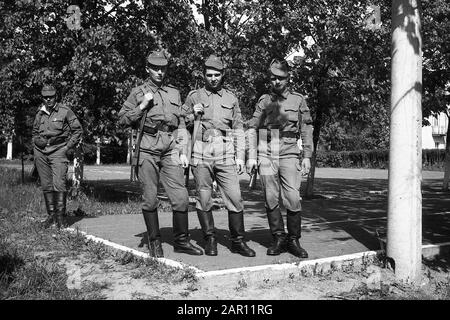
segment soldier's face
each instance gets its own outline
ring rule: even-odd
[[[206,69],[205,72],[205,83],[207,88],[215,90],[219,90],[221,88],[223,76],[223,72],[213,69]]]
[[[55,96],[43,96],[44,103],[47,108],[52,108],[55,104],[55,100],[56,102]]]
[[[149,65],[147,69],[147,70],[152,81],[157,85],[161,85],[163,81],[167,71],[167,66],[161,66]]]
[[[274,75],[275,74],[271,74],[270,80],[272,88],[275,91],[281,93],[285,90],[288,84],[289,77],[287,75],[286,77]]]

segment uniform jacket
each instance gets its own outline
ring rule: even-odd
[[[145,94],[149,92],[153,93],[153,106],[149,107],[144,125],[155,128],[164,126],[168,131],[174,133],[168,136],[159,132],[155,135],[149,134],[144,132],[141,142],[140,151],[146,153],[159,155],[174,149],[181,153],[186,153],[186,146],[187,140],[180,132],[186,128],[184,119],[181,115],[181,100],[179,90],[169,85],[157,86],[148,79],[145,83],[132,89],[130,94],[119,112],[119,123],[126,126],[130,126],[136,129],[140,128],[140,122],[146,110],[140,110],[139,105],[142,101]]]
[[[57,103],[51,110],[47,110],[46,106],[42,105],[39,109],[36,115],[33,126],[32,135],[32,139],[35,147],[45,154],[49,154],[63,147],[72,148],[80,141],[83,132],[81,124],[71,109],[60,103]]]
[[[245,161],[245,137],[243,129],[243,123],[240,109],[238,99],[230,90],[223,88],[217,92],[212,92],[204,87],[197,90],[191,91],[188,95],[182,109],[186,116],[186,125],[188,129],[192,128],[194,121],[194,115],[193,106],[198,103],[202,103],[204,107],[204,111],[201,122],[202,126],[197,138],[196,144],[207,141],[208,135],[215,132],[223,135],[222,143],[227,143],[231,144],[232,148],[221,148],[224,154],[216,153],[217,157],[223,156],[226,157],[231,157]],[[194,157],[201,156],[196,153],[196,148],[194,148]],[[215,140],[215,143],[221,143],[217,140]],[[206,147],[202,150],[208,150]],[[220,150],[219,146],[216,150]]]
[[[297,139],[301,137],[303,146],[303,156],[306,158],[311,158],[313,145],[312,138],[312,119],[305,98],[300,94],[287,89],[281,94],[277,94],[273,92],[262,95],[258,101],[252,118],[249,123],[248,137],[249,139],[249,159],[257,159],[257,149],[262,154],[266,154],[271,151],[271,147],[276,146],[280,149],[277,150],[279,157],[294,157],[300,155],[300,151],[297,145]],[[273,135],[278,133],[278,138]],[[269,135],[270,139],[266,139],[267,135]],[[260,139],[258,144],[258,134]],[[272,141],[278,143],[269,143]]]

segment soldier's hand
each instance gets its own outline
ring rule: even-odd
[[[237,159],[236,160],[237,172],[240,176],[243,172],[244,174],[245,168],[245,164],[243,160]]]
[[[204,107],[202,103],[197,103],[199,104],[195,104],[193,107],[194,112],[195,116],[197,116],[204,113]]]
[[[189,166],[189,162],[186,155],[185,154],[181,154],[179,157],[180,159],[181,165],[183,168],[187,168]]]
[[[250,174],[254,167],[255,169],[257,165],[257,160],[255,159],[249,159],[247,162],[247,173]]]
[[[297,141],[297,145],[300,151],[302,151],[303,150],[302,139],[298,139]]]
[[[140,105],[140,109],[143,110],[147,108],[150,104],[150,100],[151,102],[153,99],[153,94],[151,92],[147,92],[144,96],[142,101]]]
[[[38,148],[43,149],[46,147],[47,143],[47,139],[41,136],[39,136],[34,139],[34,143]]]
[[[301,166],[301,170],[302,176],[307,176],[310,172],[311,167],[310,158],[303,158]]]
[[[67,157],[71,157],[72,156],[74,152],[72,148],[69,149],[66,145],[65,150],[65,154]]]

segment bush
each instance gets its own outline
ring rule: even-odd
[[[389,149],[383,149],[381,150],[371,150],[349,151],[318,151],[316,157],[316,163],[317,167],[330,167],[353,168],[368,168],[387,169],[389,162]],[[445,150],[441,149],[424,149],[422,152],[422,164],[424,169],[431,170],[441,170],[444,166],[445,154]]]
[[[377,168],[384,169],[388,167],[388,162],[389,150],[362,150],[358,151],[318,151],[316,158],[316,162],[318,167],[332,167],[355,168]]]
[[[127,157],[128,147],[125,145],[121,146],[115,145],[100,145],[100,160],[101,164],[121,164],[126,163]],[[94,144],[83,144],[84,158],[84,164],[95,164],[97,156],[97,146]]]

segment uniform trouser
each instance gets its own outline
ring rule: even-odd
[[[189,200],[187,190],[184,185],[184,170],[178,163],[174,161],[173,155],[157,156],[141,154],[138,175],[138,177],[143,187],[143,197],[144,201],[142,208],[149,238],[150,241],[161,237],[159,228],[157,208],[158,205],[157,192],[159,182],[161,182],[167,194],[173,210],[173,231],[176,239],[184,239],[188,237],[188,208]]]
[[[181,212],[187,212],[189,202],[187,190],[184,185],[184,169],[177,163],[173,160],[173,156],[169,155],[162,156],[144,155],[140,154],[140,158],[141,160],[139,166],[138,177],[143,187],[143,197],[144,201],[142,209],[148,211],[156,211],[158,204],[157,194],[159,182],[161,182],[167,194],[173,210]]]
[[[283,204],[287,210],[287,223],[288,233],[290,237],[300,238],[301,232],[301,201],[300,194],[301,172],[301,167],[298,157],[271,159],[267,157],[261,157],[259,161],[259,172],[264,192],[265,204],[266,211],[271,232],[275,236],[281,236],[285,235],[284,225],[279,206],[279,197],[281,192]]]
[[[244,239],[243,210],[244,208],[240,190],[239,180],[236,169],[236,165],[232,163],[222,164],[211,161],[202,161],[192,167],[192,170],[196,185],[196,207],[198,211],[208,212],[211,211],[213,204],[212,198],[213,182],[213,178],[215,178],[223,200],[229,214],[229,227],[232,240]]]
[[[43,153],[35,148],[34,153],[35,162],[36,168],[38,172],[43,192],[67,192],[67,183],[68,161],[66,154],[65,156],[64,148],[59,149],[48,155]]]
[[[225,205],[228,210],[234,212],[239,212],[243,211],[243,202],[241,196],[239,181],[235,164],[220,164],[204,161],[192,167],[192,170],[196,185],[196,190],[197,194],[196,199],[196,209],[204,211],[210,211],[213,205],[212,197],[213,183],[213,178],[215,178],[223,199]]]

